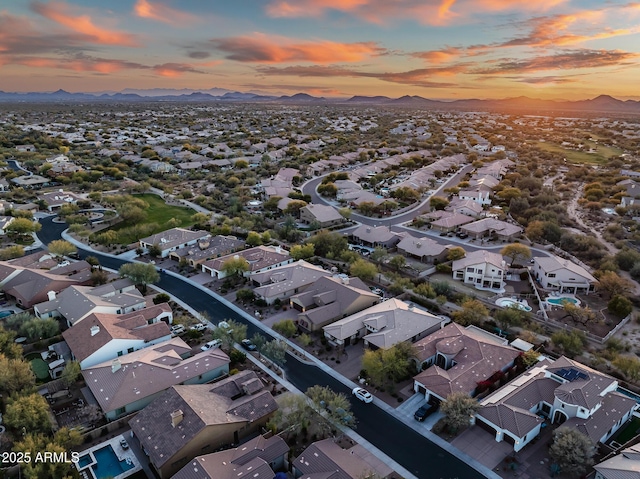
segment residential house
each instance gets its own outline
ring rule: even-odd
[[[196,458],[177,472],[171,479],[235,479],[249,476],[253,479],[273,479],[277,476],[274,470],[284,470],[288,467],[286,457],[290,448],[280,436],[274,436],[260,435],[235,448],[196,457]]]
[[[177,249],[169,253],[169,258],[177,261],[186,260],[191,267],[198,268],[200,264],[211,259],[226,255],[243,249],[245,245],[245,241],[239,239],[234,236],[217,235],[199,240],[195,245]]]
[[[14,266],[7,262],[3,261],[0,264],[0,286],[2,290],[8,297],[13,298],[20,307],[27,310],[36,304],[46,300],[51,292],[59,292],[73,285],[78,285],[80,282],[76,279],[41,270]]]
[[[233,259],[243,258],[248,262],[249,268],[243,275],[248,277],[261,272],[271,270],[280,266],[294,262],[287,251],[278,246],[274,247],[270,246],[258,246],[210,260],[201,263],[202,271],[211,275],[212,277],[220,279],[225,278],[228,274],[224,269],[224,265],[228,260]]]
[[[320,228],[327,228],[333,226],[339,225],[345,222],[345,218],[334,208],[328,205],[314,204],[308,204],[300,209],[300,220],[305,223],[310,224],[316,224]]]
[[[52,179],[43,177],[43,176],[33,174],[29,175],[24,175],[13,178],[9,181],[21,187],[29,189],[37,189],[46,186],[50,185]]]
[[[51,212],[57,211],[63,206],[67,204],[75,204],[83,199],[77,195],[71,192],[65,192],[62,190],[54,192],[47,192],[42,194],[38,196],[38,199],[44,201],[47,205],[47,210]]]
[[[500,375],[512,367],[516,358],[520,355],[520,351],[508,345],[508,341],[474,326],[463,327],[456,323],[450,323],[442,329],[414,343],[417,366],[420,371],[414,378],[414,391],[421,394],[430,402],[445,400],[452,392],[461,392],[471,395],[475,393],[478,383],[489,380],[496,375]]]
[[[452,266],[453,279],[461,280],[466,284],[470,284],[474,285],[476,289],[487,290],[504,290],[505,284],[504,280],[507,269],[506,263],[502,255],[484,250],[478,250],[467,253],[464,258],[453,261]]]
[[[594,466],[596,473],[594,479],[640,479],[640,444],[635,444],[620,451],[617,455],[610,457],[604,461]]]
[[[357,479],[373,476],[382,479],[387,479],[393,476],[393,470],[382,460],[371,451],[358,444],[345,449],[340,446],[333,437],[310,444],[291,464],[295,478],[310,479]]]
[[[595,285],[597,281],[585,268],[572,262],[554,255],[552,256],[542,256],[533,258],[532,274],[542,288],[550,290],[556,290],[562,293],[587,293],[594,290]]]
[[[33,152],[37,151],[35,146],[31,144],[25,144],[23,145],[16,145],[15,148],[17,151],[22,152]]]
[[[282,301],[289,299],[292,295],[297,294],[303,291],[309,286],[315,283],[320,277],[331,276],[331,273],[318,266],[313,265],[303,260],[277,267],[271,270],[255,274],[251,276],[252,283],[255,285],[254,293],[258,299],[262,299],[268,304],[272,304],[278,299]]]
[[[404,236],[402,234],[394,233],[386,226],[380,226],[376,227],[365,225],[361,225],[349,234],[349,239],[351,243],[362,245],[374,248],[379,247],[390,249],[394,248]]]
[[[192,348],[178,337],[166,341],[116,358],[85,369],[82,374],[89,390],[109,421],[113,420],[144,408],[161,395],[170,387],[185,384],[190,385],[203,384],[228,374],[230,359],[219,347],[191,355]]]
[[[331,344],[338,346],[348,346],[362,338],[365,346],[377,349],[388,349],[399,343],[406,341],[414,342],[442,328],[448,320],[436,316],[426,311],[400,300],[392,298],[323,327],[324,335]]]
[[[197,244],[199,241],[208,239],[212,235],[205,231],[193,231],[182,228],[173,228],[139,240],[140,248],[147,253],[152,246],[158,246],[161,252],[160,257],[164,258],[168,257],[171,252],[176,250]]]
[[[47,175],[54,177],[61,176],[72,176],[75,172],[82,171],[82,168],[70,161],[66,155],[59,155],[46,159],[46,163],[47,163],[51,166],[47,171]]]
[[[428,219],[436,217],[438,218],[430,222],[430,227],[434,230],[447,233],[455,231],[464,225],[475,221],[474,217],[456,212],[446,211],[435,211],[424,216]]]
[[[483,211],[484,211],[482,205],[472,200],[463,200],[459,198],[453,198],[449,204],[446,208],[446,210],[456,213],[476,218],[482,215]]]
[[[300,327],[308,331],[317,331],[324,326],[338,319],[348,316],[380,302],[380,297],[370,291],[366,284],[358,278],[345,277],[321,277],[303,292],[290,297],[290,306],[299,312],[297,322]]]
[[[472,188],[465,189],[458,191],[458,198],[461,200],[467,200],[475,202],[481,205],[490,205],[491,201],[492,189],[483,185],[479,185]]]
[[[397,249],[399,253],[418,259],[422,262],[429,263],[438,263],[446,260],[449,249],[453,247],[453,245],[443,245],[432,239],[427,237],[417,238],[413,236],[407,235],[397,244]]]
[[[149,458],[150,464],[161,479],[170,478],[197,456],[228,446],[261,431],[278,406],[272,395],[253,371],[246,370],[215,383],[194,385],[176,385],[169,388],[129,421],[133,435]]]
[[[85,369],[121,356],[156,344],[171,339],[171,332],[168,325],[172,323],[172,311],[168,303],[162,303],[130,313],[119,315],[100,313],[91,313],[84,319],[62,333],[63,337],[67,343],[75,360],[80,363],[81,369]]]
[[[61,317],[65,318],[69,326],[73,326],[92,313],[121,314],[129,313],[146,307],[146,300],[129,279],[123,279],[95,287],[73,285],[68,287],[59,293],[54,290],[48,293],[48,300],[34,305],[34,312],[36,316],[43,319]]]
[[[596,444],[607,440],[629,419],[638,406],[635,400],[617,391],[619,385],[616,379],[565,357],[561,357],[554,361],[544,360],[481,401],[481,407],[475,418],[475,424],[492,433],[498,442],[505,441],[513,445],[514,451],[518,451],[538,436],[545,418],[581,432]]]
[[[511,241],[521,235],[523,231],[522,227],[503,221],[492,218],[484,218],[460,227],[461,230],[473,238],[478,239],[484,237],[494,237],[494,236],[503,241]]]

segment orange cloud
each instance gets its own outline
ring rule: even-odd
[[[33,2],[30,7],[37,13],[73,31],[84,35],[93,43],[108,45],[131,46],[129,47],[138,46],[135,35],[124,32],[108,29],[95,25],[92,20],[88,15],[74,15],[70,6],[62,2],[53,2],[47,3]]]
[[[299,61],[319,63],[352,62],[358,62],[369,56],[378,55],[385,51],[372,42],[350,43],[342,43],[324,40],[314,41],[302,41],[281,37],[269,36],[258,33],[251,36],[244,36],[214,39],[210,41],[216,49],[226,53],[227,59],[243,62],[266,63],[279,63]]]
[[[420,58],[426,60],[431,63],[435,63],[437,64],[446,62],[460,56],[463,52],[463,50],[459,48],[447,47],[447,48],[439,50],[416,52],[409,55],[415,58]]]
[[[172,25],[187,27],[199,19],[194,15],[174,9],[158,2],[152,3],[147,0],[137,0],[134,6],[134,12],[138,17],[154,20]]]
[[[509,11],[545,11],[570,0],[399,0],[392,1],[386,0],[274,0],[266,6],[266,14],[272,17],[319,17],[330,11],[338,11],[372,23],[382,24],[394,19],[414,19],[424,24],[440,25],[447,24],[457,18],[468,20],[478,12]]]

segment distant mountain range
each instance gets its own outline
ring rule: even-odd
[[[289,96],[266,95],[257,93],[232,91],[221,88],[212,88],[207,90],[175,89],[126,89],[120,92],[106,93],[72,93],[65,91],[16,93],[0,91],[0,102],[109,102],[146,102],[153,101],[176,102],[261,102],[310,104],[377,105],[444,110],[525,110],[529,112],[565,112],[569,111],[586,112],[595,112],[640,113],[640,101],[628,100],[624,101],[616,99],[608,95],[601,95],[593,99],[574,101],[564,101],[533,99],[525,96],[496,100],[469,99],[450,101],[432,100],[419,96],[404,96],[396,99],[384,96],[354,96],[350,98],[331,98],[317,97],[304,93],[299,93]]]

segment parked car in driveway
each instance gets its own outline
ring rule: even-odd
[[[365,403],[371,403],[373,400],[373,396],[366,389],[359,387],[357,387],[352,390],[352,393],[356,398]]]
[[[175,324],[177,325],[172,325],[170,328],[171,333],[175,335],[178,335],[183,333],[186,331],[184,325],[180,324]]]
[[[222,345],[222,341],[219,339],[215,339],[204,344],[201,348],[202,351],[206,351],[212,349],[218,348]]]
[[[415,419],[421,422],[425,420],[429,416],[436,411],[437,407],[435,405],[428,403],[424,403],[414,414],[414,419]]]

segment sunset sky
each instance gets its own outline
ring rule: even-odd
[[[418,95],[432,99],[530,97],[552,99],[584,99],[607,93],[621,99],[640,99],[640,2],[605,0],[143,0],[104,0],[48,1],[0,0],[0,91],[51,91],[58,90],[96,92],[156,88],[210,89],[214,87],[271,94],[304,92],[319,96],[385,95],[389,96]]]

